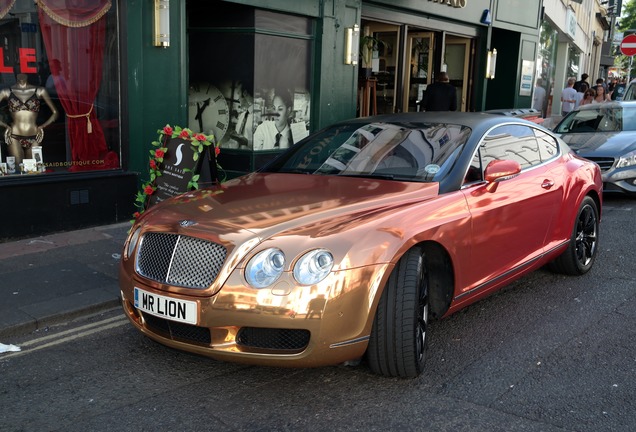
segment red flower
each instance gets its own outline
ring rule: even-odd
[[[169,125],[166,125],[163,130],[164,133],[169,136],[172,136],[173,130]]]
[[[147,195],[152,195],[154,191],[153,187],[151,185],[147,185],[144,189],[144,193]]]
[[[182,130],[179,136],[179,138],[183,139],[187,139],[189,138],[189,134],[187,130],[183,129],[185,130]]]
[[[201,134],[195,134],[194,138],[198,141],[203,142],[201,141],[206,141],[206,139],[205,135]]]
[[[150,166],[153,170],[156,169],[157,169],[157,165],[154,159],[151,159],[150,162]]]
[[[155,152],[155,156],[158,158],[163,158],[165,154],[165,152],[161,149],[157,149]]]
[[[133,218],[136,219],[140,216],[140,212],[136,212],[133,214]]]
[[[219,147],[215,147],[215,156],[218,156],[219,155],[221,151]]]

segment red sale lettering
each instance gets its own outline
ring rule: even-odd
[[[5,57],[4,55],[3,48],[0,48],[0,73],[13,73],[13,67],[9,66],[5,66],[4,61]]]
[[[21,73],[37,73],[37,66],[29,66],[29,63],[34,63],[35,65],[37,61],[36,57],[36,53],[34,48],[19,48],[20,65],[20,69]]]
[[[19,56],[20,68],[19,73],[37,73],[37,67],[35,66],[37,63],[36,52],[34,48],[19,48]],[[4,49],[0,47],[0,73],[14,73],[14,66],[4,65]],[[33,66],[29,65],[33,63]]]

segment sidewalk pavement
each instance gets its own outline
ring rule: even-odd
[[[10,343],[10,338],[27,333],[80,316],[118,307],[119,303],[118,268],[123,246],[130,224],[126,222],[121,224],[103,226],[4,243],[0,243],[0,343]]]

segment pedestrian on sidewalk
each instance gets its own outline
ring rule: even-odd
[[[577,91],[573,87],[576,82],[574,78],[569,78],[567,82],[567,87],[563,89],[561,97],[562,107],[562,116],[566,115],[575,108],[577,100]]]
[[[543,81],[540,77],[536,81],[536,85],[534,90],[532,108],[537,110],[541,112],[541,117],[545,119],[545,115],[546,109],[545,110],[546,103],[546,91],[543,85]]]
[[[457,104],[456,89],[453,85],[449,83],[449,78],[447,72],[442,72],[438,75],[438,79],[435,83],[428,85],[423,97],[422,106],[425,111],[457,111]]]

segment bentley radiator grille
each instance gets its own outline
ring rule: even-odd
[[[217,276],[225,260],[227,251],[224,246],[211,242],[191,237],[174,234],[158,233],[146,233],[143,238],[137,254],[137,264],[136,271],[142,276],[158,282],[176,286],[199,289],[204,289],[210,286]]]
[[[262,349],[277,350],[302,350],[308,345],[311,333],[307,330],[263,328],[243,327],[240,330],[236,338],[237,345],[246,347]]]
[[[162,333],[171,339],[185,341],[208,346],[211,342],[211,337],[209,329],[192,325],[172,321],[157,317],[147,313],[143,313],[144,320],[147,328],[156,333]]]

